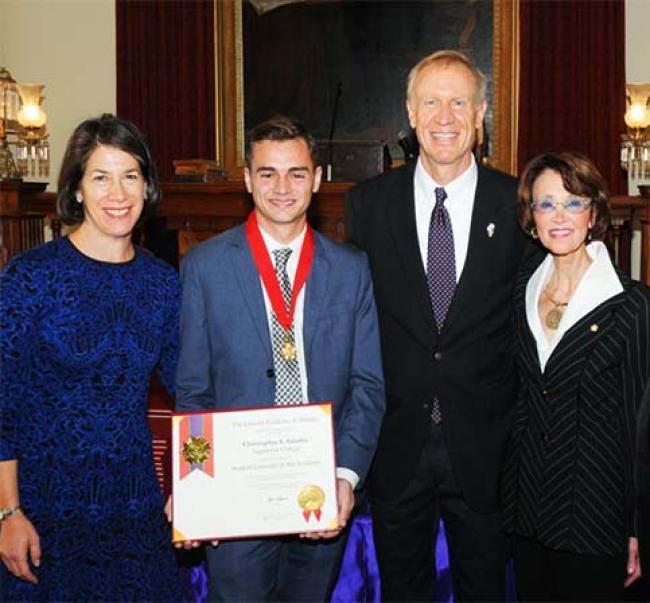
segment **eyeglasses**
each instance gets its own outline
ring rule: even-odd
[[[574,214],[578,214],[588,209],[591,205],[591,200],[577,197],[571,197],[561,203],[553,200],[550,198],[545,198],[539,201],[529,203],[531,208],[531,209],[537,213],[548,214],[556,210],[557,206],[560,205],[569,213]]]

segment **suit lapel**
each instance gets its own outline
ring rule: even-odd
[[[607,330],[618,308],[625,298],[625,294],[623,293],[607,300],[584,316],[569,329],[562,337],[557,346],[551,353],[544,369],[544,374],[550,382],[557,380],[571,379],[575,374],[578,359],[585,359],[596,342]]]
[[[260,278],[254,263],[251,252],[246,239],[243,226],[232,243],[233,251],[231,258],[238,285],[245,303],[245,307],[248,312],[263,346],[267,352],[271,363],[273,362],[266,308]]]
[[[542,372],[535,338],[530,328],[527,317],[526,298],[526,292],[528,281],[543,259],[543,255],[534,264],[521,271],[517,278],[514,292],[515,302],[515,308],[517,327],[517,333],[520,341],[521,359],[522,363],[536,379],[541,379]]]
[[[419,329],[414,333],[429,348],[435,339],[437,332],[434,321],[432,308],[427,286],[425,273],[419,246],[416,224],[413,176],[413,169],[405,171],[404,177],[396,191],[390,197],[392,201],[387,211],[391,235],[395,250],[400,262],[410,289],[418,304],[422,321],[427,325],[428,329]]]
[[[326,304],[330,265],[325,255],[321,235],[315,232],[315,244],[313,260],[311,270],[305,286],[303,329],[303,336],[306,362],[309,367],[309,354],[323,309]]]
[[[573,360],[576,355],[584,358],[587,347],[592,346],[607,329],[619,307],[626,300],[625,291],[605,301],[580,319],[567,330],[549,357],[545,369],[545,375],[551,375],[555,378],[563,374],[567,366],[573,366]],[[626,283],[623,283],[624,289],[627,289]]]

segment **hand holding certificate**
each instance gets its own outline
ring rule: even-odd
[[[206,540],[297,533],[324,533],[339,529],[331,403],[309,405],[174,415],[172,422],[173,480],[173,541]]]

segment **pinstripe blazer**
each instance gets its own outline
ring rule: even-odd
[[[640,553],[643,575],[647,577],[650,573],[650,383],[644,394],[638,416],[637,437],[636,475],[637,501],[637,534],[639,539]]]
[[[535,341],[527,322],[525,303],[526,284],[539,263],[539,259],[520,273],[515,290],[515,313],[520,381],[517,409],[504,472],[503,503],[507,530],[522,536],[535,538],[548,547],[583,554],[618,554],[626,551],[628,537],[634,534],[633,520],[634,512],[633,472],[637,411],[650,371],[650,289],[618,272],[624,291],[600,304],[570,328],[553,351],[542,374]]]

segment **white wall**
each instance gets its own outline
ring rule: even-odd
[[[650,83],[650,36],[648,32],[650,25],[650,0],[626,0],[626,82],[631,83]],[[641,242],[640,232],[636,230],[633,234],[632,251],[632,277],[638,279],[640,275]],[[628,195],[638,195],[637,185],[642,181],[635,181],[628,177]]]
[[[628,82],[650,83],[650,0],[626,0],[626,74]]]
[[[51,151],[51,169],[49,190],[54,190],[59,168],[66,143],[75,126],[86,117],[116,111],[116,79],[115,0],[0,0],[0,66],[6,66],[18,82],[45,83],[43,107],[47,114]]]
[[[626,82],[631,83],[650,83],[650,0],[626,0]],[[638,191],[636,187],[641,181],[633,181],[629,178],[629,194],[637,195]]]

